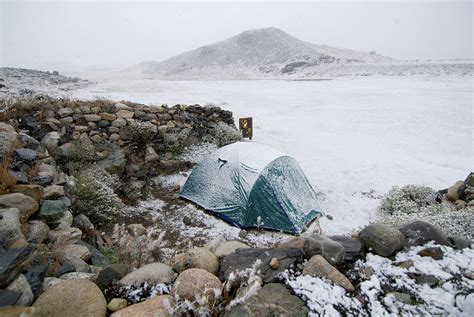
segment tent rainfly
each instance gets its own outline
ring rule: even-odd
[[[238,142],[220,148],[205,158],[193,169],[182,190],[180,196],[195,203],[228,222],[241,228],[249,228],[254,227],[270,229],[296,234],[300,234],[304,230],[306,225],[316,218],[321,213],[317,200],[316,193],[303,173],[296,160],[268,146],[253,142]]]

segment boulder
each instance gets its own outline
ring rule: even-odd
[[[46,199],[53,199],[61,197],[65,195],[64,188],[63,186],[56,185],[52,185],[44,188],[44,193],[43,198]]]
[[[67,243],[75,243],[77,242],[81,239],[82,233],[78,228],[68,228],[66,229],[59,229],[51,230],[48,234],[48,239],[54,244],[58,242]]]
[[[56,111],[56,112],[59,116],[59,117],[63,118],[71,115],[74,114],[74,110],[70,108],[64,107],[66,108],[61,108]]]
[[[119,310],[113,313],[110,317],[133,317],[137,316],[146,317],[165,317],[172,316],[172,311],[174,304],[174,300],[172,296],[168,295],[161,295],[147,300],[141,303],[135,304]]]
[[[68,244],[61,248],[60,253],[61,251],[62,257],[68,258],[72,257],[76,257],[81,259],[85,261],[88,261],[91,257],[91,253],[88,248],[82,245],[76,244]]]
[[[94,316],[98,317],[103,316],[105,317],[107,312],[107,303],[100,289],[93,283],[84,279],[76,279],[62,282],[49,288],[37,299],[33,305],[38,311],[38,316],[58,317],[67,316]]]
[[[196,268],[203,269],[215,275],[219,269],[219,264],[217,256],[209,250],[205,248],[196,247],[183,254],[179,254],[172,259],[172,265],[174,270],[178,273],[191,268]]]
[[[10,194],[0,195],[0,208],[16,208],[19,210],[20,218],[20,222],[24,223],[29,217],[37,211],[39,206],[37,202],[32,198],[23,194],[19,193],[14,193]]]
[[[125,154],[124,153],[122,149],[118,147],[114,147],[112,151],[108,156],[108,157],[98,162],[98,165],[105,169],[108,172],[112,174],[119,174],[123,172],[125,168],[126,164]]]
[[[139,237],[145,235],[146,233],[146,228],[141,224],[130,224],[126,226],[126,228],[127,232],[131,234],[135,237]]]
[[[435,260],[439,260],[443,259],[444,255],[444,254],[440,247],[428,247],[418,252],[417,254],[423,257],[430,257],[434,259]]]
[[[344,258],[344,247],[338,242],[334,241],[329,238],[315,234],[310,237],[306,239],[304,245],[304,250],[305,254],[309,259],[313,256],[318,254],[323,256],[329,263],[334,264],[340,263]]]
[[[38,159],[38,154],[36,151],[29,149],[25,148],[15,149],[15,159],[21,161],[30,166],[31,166],[35,165]]]
[[[358,240],[348,236],[337,235],[335,236],[331,236],[330,239],[339,243],[344,247],[344,260],[347,261],[354,261],[359,258],[363,256],[362,243]]]
[[[230,254],[234,252],[238,249],[250,248],[249,247],[249,246],[241,242],[237,241],[229,241],[220,245],[214,252],[217,257],[222,257]]]
[[[192,268],[184,271],[177,278],[171,290],[171,295],[178,295],[180,298],[192,301],[199,299],[211,304],[220,297],[220,293],[222,285],[218,278],[214,275],[203,269]]]
[[[114,298],[108,303],[107,307],[110,311],[114,312],[124,308],[127,307],[128,304],[126,299],[120,298]]]
[[[151,263],[140,268],[130,273],[121,279],[119,283],[122,285],[139,285],[146,282],[152,284],[162,284],[160,283],[169,284],[172,282],[176,275],[170,266],[160,263]]]
[[[50,154],[55,154],[58,146],[58,143],[60,138],[60,134],[58,132],[54,131],[46,134],[41,141],[41,144],[47,149]]]
[[[99,115],[91,114],[86,114],[82,116],[84,117],[83,118],[88,122],[96,122],[101,120],[103,118]]]
[[[48,225],[43,222],[43,221],[36,220],[34,221],[30,221],[29,224],[27,238],[28,242],[33,243],[40,244],[42,243],[48,238],[48,234],[50,230]]]
[[[31,257],[32,252],[32,248],[28,246],[23,247],[6,249],[0,248],[0,288],[6,288],[10,283],[14,281],[22,270],[29,264]]]
[[[116,112],[116,116],[119,118],[126,119],[132,119],[134,116],[134,112],[126,110],[120,110]]]
[[[83,241],[79,241],[78,244],[83,246],[87,248],[90,252],[91,254],[91,258],[90,258],[92,265],[100,267],[104,267],[111,264],[111,262],[109,258],[103,254],[96,248],[92,245],[88,243]]]
[[[449,236],[447,239],[455,248],[459,250],[467,248],[474,248],[474,241],[472,240],[467,239],[459,237],[453,236]]]
[[[306,239],[301,237],[295,237],[288,240],[278,243],[276,247],[281,248],[298,248],[303,250],[305,242]]]
[[[39,214],[41,218],[47,222],[53,222],[58,220],[64,215],[67,210],[67,208],[63,201],[59,200],[44,200],[42,204],[41,209]]]
[[[21,296],[21,293],[16,291],[8,290],[4,289],[0,289],[0,307],[3,306],[16,305]]]
[[[9,246],[14,242],[18,240],[24,240],[25,238],[20,228],[20,216],[18,208],[8,208],[6,209],[0,209],[0,214],[1,218],[0,221],[0,244],[3,246]]]
[[[271,249],[247,248],[245,249],[239,249],[235,252],[226,256],[221,260],[219,274],[219,278],[222,280],[227,280],[230,274],[238,271],[242,271],[248,268],[252,268],[257,260],[261,262],[259,268],[262,279],[265,283],[270,283],[278,280],[277,277],[279,273],[283,272],[292,266],[302,262],[303,258],[303,252],[301,249],[293,248],[281,248]],[[273,258],[277,258],[280,265],[279,269],[276,270],[270,266],[270,263]]]
[[[404,235],[400,231],[395,228],[386,225],[378,224],[371,224],[363,229],[359,234],[358,238],[367,249],[379,255],[387,257],[391,255],[396,251],[400,250],[404,247],[406,243]]]
[[[278,316],[299,317],[308,316],[309,310],[301,299],[291,293],[284,285],[276,283],[269,283],[262,288],[253,296],[232,308],[223,316],[230,317],[239,317],[243,316],[262,317]]]
[[[303,270],[302,275],[309,275],[315,277],[325,278],[331,281],[335,284],[340,286],[349,291],[354,291],[354,287],[350,281],[341,273],[328,262],[325,258],[320,255],[315,255],[307,262]]]
[[[23,133],[19,133],[18,136],[18,140],[21,144],[23,147],[34,150],[38,150],[40,143],[40,142],[35,139],[27,134]]]
[[[26,184],[24,184],[20,185],[15,185],[9,189],[13,193],[20,193],[30,197],[37,201],[43,198],[44,191],[42,186],[38,185]]]
[[[449,201],[453,202],[453,203],[460,199],[459,190],[464,184],[464,182],[462,181],[457,181],[455,184],[448,188],[448,193],[447,191],[446,197]]]
[[[120,280],[125,276],[127,275],[128,271],[128,267],[124,264],[112,264],[108,266],[107,266],[99,272],[96,281],[97,285],[102,289],[105,289],[106,287],[111,285]]]
[[[430,241],[433,241],[437,244],[450,246],[451,245],[442,232],[438,228],[431,224],[420,220],[417,220],[412,222],[405,224],[399,227],[398,230],[406,237],[408,246],[414,246],[423,245]]]
[[[34,296],[31,288],[26,278],[23,274],[20,274],[7,288],[7,290],[19,292],[21,294],[15,305],[22,306],[30,306],[34,299]]]

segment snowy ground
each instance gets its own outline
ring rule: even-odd
[[[92,98],[99,96],[119,100],[128,100],[150,104],[203,104],[212,103],[233,111],[235,118],[251,115],[254,119],[254,141],[268,144],[295,157],[317,191],[322,193],[321,207],[335,218],[331,221],[323,220],[322,225],[325,232],[333,234],[348,233],[367,223],[374,218],[380,197],[394,185],[423,184],[438,189],[447,187],[459,179],[464,179],[473,168],[473,77],[452,77],[393,77],[343,78],[327,81],[168,81],[149,80],[107,81],[71,93],[71,97]]]

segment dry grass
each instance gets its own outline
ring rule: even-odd
[[[2,164],[0,164],[0,195],[4,194],[9,193],[11,187],[12,187],[17,184],[16,183],[16,179],[9,174],[8,171],[8,167],[11,161],[11,155],[6,155],[4,159],[3,160]]]

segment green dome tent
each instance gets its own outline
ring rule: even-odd
[[[197,204],[228,222],[242,228],[257,227],[278,230],[295,234],[301,233],[307,224],[313,220],[320,214],[320,210],[315,192],[295,160],[288,156],[265,145],[252,142],[238,142],[220,148],[205,158],[196,166],[187,180],[181,192],[180,196]]]

